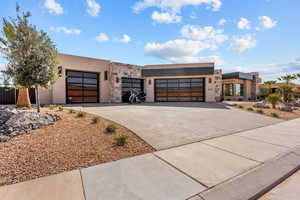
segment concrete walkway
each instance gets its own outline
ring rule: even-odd
[[[230,135],[207,140],[164,150],[153,153],[121,160],[87,168],[8,186],[0,187],[0,194],[1,200],[63,200],[67,199],[82,200],[160,200],[216,200],[220,199],[241,200],[257,197],[271,188],[270,187],[290,174],[300,167],[300,119],[294,120]],[[288,191],[292,190],[299,196],[300,190],[294,191],[292,186],[282,191]]]

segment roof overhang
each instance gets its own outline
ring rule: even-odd
[[[201,75],[213,75],[214,73],[214,67],[189,67],[187,68],[166,68],[142,69],[142,76],[146,77],[165,76],[182,76]]]

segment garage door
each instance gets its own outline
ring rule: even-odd
[[[156,79],[155,82],[155,101],[160,102],[202,102],[205,100],[204,97],[204,93],[205,83],[204,78],[191,78],[189,79]]]
[[[99,101],[99,73],[89,72],[73,71],[67,70],[66,73],[66,99],[67,103],[98,103]]]
[[[122,102],[125,103],[129,102],[130,90],[133,89],[137,91],[143,91],[144,87],[144,83],[143,79],[128,78],[124,77],[122,79]]]

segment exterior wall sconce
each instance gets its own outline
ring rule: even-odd
[[[116,77],[116,83],[119,83],[119,77]]]
[[[58,66],[58,73],[59,77],[62,77],[62,66]]]
[[[148,85],[151,85],[151,79],[148,80]]]

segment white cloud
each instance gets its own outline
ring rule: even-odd
[[[227,22],[227,20],[225,19],[220,19],[218,23],[218,25],[222,26],[226,24]]]
[[[98,3],[94,0],[86,0],[88,8],[87,9],[87,13],[91,16],[98,16],[101,8],[100,4]]]
[[[255,48],[256,46],[257,41],[254,39],[252,35],[248,34],[247,34],[243,36],[238,36],[234,38],[233,37],[233,42],[230,46],[230,49],[236,51],[240,51],[240,52],[244,51],[248,49]]]
[[[260,27],[257,27],[257,30],[266,29],[270,29],[274,27],[278,24],[278,22],[267,16],[262,16],[258,17],[258,18],[260,22]]]
[[[108,41],[109,39],[109,37],[104,33],[100,33],[98,34],[100,35],[96,36],[96,40],[100,42]]]
[[[62,6],[54,0],[45,0],[43,7],[48,9],[48,10],[50,13],[58,15],[63,14],[64,11]]]
[[[66,34],[71,34],[78,35],[82,32],[81,31],[80,29],[69,29],[65,27],[61,26],[62,27],[51,27],[50,29],[57,32],[62,32]]]
[[[129,35],[125,34],[123,34],[121,39],[115,39],[115,41],[122,43],[129,43],[131,41],[131,37]]]
[[[152,18],[155,22],[160,23],[164,23],[168,24],[173,23],[177,23],[181,22],[181,18],[183,17],[177,15],[173,13],[172,14],[167,12],[160,12],[162,13],[155,11],[152,14]]]
[[[207,6],[207,9],[210,9],[214,11],[218,11],[221,8],[222,4],[221,0],[145,0],[137,2],[134,6],[133,11],[138,12],[149,7],[157,7],[163,10],[166,10],[171,11],[176,13],[180,12],[183,7],[188,6],[198,6],[203,5],[203,4]]]
[[[214,55],[216,56],[199,57],[188,56],[178,57],[172,57],[168,58],[168,62],[169,61],[173,63],[199,63],[214,62],[215,64],[215,65],[219,66],[224,64],[224,61],[220,58],[222,57],[218,56]]]
[[[147,43],[144,49],[146,55],[147,55],[170,61],[175,63],[182,62],[195,62],[196,60],[200,61],[201,57],[197,59],[197,54],[207,49],[213,50],[215,47],[209,44],[202,41],[198,41],[181,39],[176,39],[178,40],[171,40],[164,43]]]
[[[244,18],[240,18],[240,20],[237,24],[237,27],[242,30],[249,30],[251,28],[250,25],[250,21],[248,19]]]
[[[228,40],[228,36],[224,34],[224,31],[220,29],[215,29],[214,27],[210,26],[200,27],[202,26],[189,25],[185,25],[181,30],[181,35],[186,38],[196,40],[200,40],[208,42],[214,44],[222,43]]]

